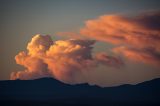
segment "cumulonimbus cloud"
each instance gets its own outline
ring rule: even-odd
[[[21,65],[27,68],[23,71],[13,72],[11,75],[11,79],[24,79],[22,80],[30,79],[34,79],[44,77],[53,77],[63,82],[73,84],[78,83],[82,83],[87,82],[86,78],[87,76],[86,72],[91,70],[96,67],[100,64],[117,68],[118,65],[118,67],[123,64],[122,63],[120,59],[112,56],[108,56],[108,55],[103,53],[97,54],[96,55],[98,56],[92,56],[92,49],[95,42],[95,40],[87,40],[75,39],[63,40],[53,41],[49,35],[44,36],[40,35],[37,35],[32,38],[31,42],[29,42],[27,47],[27,51],[23,51],[19,53],[19,54],[15,56],[16,63]]]
[[[85,27],[80,30],[81,34],[97,40],[103,41],[116,45],[123,45],[124,49],[118,47],[117,50],[113,50],[118,52],[115,53],[120,53],[131,60],[135,60],[141,62],[155,65],[156,66],[160,66],[160,12],[155,12],[151,11],[153,12],[149,12],[141,14],[137,16],[107,15],[101,16],[97,19],[87,21]]]

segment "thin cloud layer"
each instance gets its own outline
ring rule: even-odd
[[[140,61],[146,63],[152,64],[158,66],[160,66],[160,57],[160,12],[147,12],[149,13],[145,13],[138,16],[134,16],[130,17],[117,15],[107,15],[101,16],[97,19],[93,20],[89,20],[86,22],[86,26],[80,30],[81,34],[97,40],[103,41],[119,46],[117,45],[122,45],[126,48],[124,49],[119,49],[124,56],[132,60],[135,60],[134,57],[135,56],[139,58],[136,58],[136,61]],[[127,55],[129,52],[130,56]]]
[[[25,67],[26,69],[23,71],[13,72],[11,75],[11,79],[24,79],[22,80],[30,79],[34,79],[44,77],[53,77],[63,82],[71,84],[82,83],[87,82],[87,71],[91,71],[94,68],[98,67],[99,64],[116,68],[121,65],[121,60],[118,60],[118,58],[104,54],[97,54],[97,56],[96,57],[92,56],[92,49],[95,42],[95,40],[86,40],[76,39],[64,40],[60,40],[53,42],[50,36],[46,35],[47,36],[37,35],[32,38],[31,42],[29,42],[27,47],[27,51],[23,51],[19,53],[19,54],[15,56],[16,63]]]
[[[134,61],[137,62],[142,62],[144,63],[153,65],[159,67],[160,63],[160,54],[159,54],[152,49],[138,49],[134,48],[120,47],[116,47],[118,48],[115,48],[112,50],[116,53],[122,54],[123,55],[129,59]]]
[[[100,53],[98,53],[95,58],[97,58],[95,59],[99,62],[98,63],[109,66],[115,67],[119,68],[117,67],[120,67],[124,66],[124,63],[120,57],[118,57],[108,56],[106,53],[102,52]]]

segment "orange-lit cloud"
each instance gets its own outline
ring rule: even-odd
[[[50,76],[47,64],[44,63],[43,58],[45,55],[46,49],[47,51],[52,43],[53,45],[53,41],[52,41],[50,36],[43,36],[37,35],[33,37],[30,43],[28,43],[27,50],[28,50],[27,52],[25,51],[20,52],[19,54],[15,56],[16,63],[25,67],[26,69],[23,71],[16,72],[12,72],[11,77],[11,79],[33,79],[42,77],[46,77]]]
[[[104,41],[109,42],[116,44],[129,44],[134,46],[143,47],[157,47],[158,50],[160,48],[159,44],[160,46],[159,38],[160,40],[160,13],[149,13],[145,15],[131,17],[115,15],[106,15],[102,16],[99,18],[94,20],[90,20],[86,22],[86,26],[80,30],[82,35],[90,36],[91,38],[95,38],[95,39]]]
[[[132,16],[112,15],[107,15],[101,16],[97,19],[92,20],[88,20],[85,27],[80,30],[81,34],[97,40],[104,41],[113,44],[118,45],[122,45],[128,49],[120,49],[121,53],[122,53],[127,57],[130,59],[132,58],[132,60],[136,58],[137,56],[136,61],[140,61],[146,63],[153,64],[157,66],[160,65],[160,55],[160,12],[150,12],[140,15],[136,16]]]
[[[120,67],[124,65],[124,63],[120,57],[118,57],[110,56],[103,52],[99,53],[98,53],[95,58],[97,58],[95,59],[99,62],[97,63],[103,64],[109,66],[116,67]]]
[[[108,56],[105,54],[97,54],[97,56],[96,57],[92,56],[92,47],[95,42],[95,40],[84,40],[76,39],[64,40],[60,40],[53,42],[50,36],[46,35],[47,36],[37,35],[32,38],[31,42],[29,42],[27,47],[27,51],[23,51],[18,54],[15,58],[17,63],[27,68],[23,71],[13,72],[11,75],[11,79],[32,79],[44,77],[53,77],[63,82],[73,84],[78,83],[82,83],[87,82],[86,78],[87,76],[86,72],[91,70],[96,67],[100,64],[117,68],[117,66],[121,65],[121,60],[118,60],[118,58],[112,56]]]
[[[156,52],[154,51],[156,50],[150,49],[138,49],[134,48],[122,47],[116,47],[118,48],[114,48],[113,51],[117,53],[120,53],[129,59],[137,62],[141,62],[157,66],[158,68],[160,64],[160,54]]]

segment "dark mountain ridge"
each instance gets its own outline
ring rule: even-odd
[[[91,86],[87,84],[70,85],[66,84],[63,83],[51,78],[41,78],[43,79],[31,80],[16,80],[0,81],[0,102],[6,104],[12,103],[13,104],[29,103],[33,104],[35,103],[39,105],[45,104],[90,104],[94,105],[99,104],[127,104],[132,105],[130,104],[150,105],[159,105],[160,103],[160,79],[156,79],[149,81],[144,82],[136,85],[123,85],[116,87],[109,87],[103,88],[96,86]]]

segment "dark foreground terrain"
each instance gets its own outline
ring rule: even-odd
[[[153,106],[158,105],[160,106],[160,79],[156,79],[151,81],[149,81],[135,85],[124,85],[117,87],[110,87],[102,88],[95,86],[89,86],[88,84],[74,85],[68,85],[51,78],[42,78],[44,79],[30,80],[26,80],[4,81],[0,81],[0,106],[10,105],[15,106],[21,105],[22,106],[31,106],[29,105],[38,106],[45,106],[68,105],[72,105],[76,106],[77,104],[80,105],[96,105],[100,106],[104,105],[111,106],[122,106],[126,105],[131,106],[143,105],[146,106],[148,105]]]

